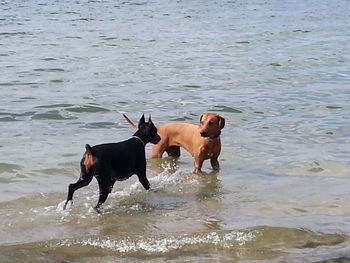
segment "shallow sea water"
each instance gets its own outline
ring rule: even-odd
[[[350,262],[350,257],[350,105],[350,1],[240,1],[60,1],[32,0],[28,1],[0,1],[0,34],[0,132],[0,262],[306,262]],[[154,192],[146,192],[134,177],[116,184],[100,215],[93,210],[98,198],[98,187],[96,181],[74,193],[74,204],[66,210],[62,209],[69,183],[75,182],[79,175],[79,162],[87,142],[91,145],[128,139],[134,132],[122,117],[123,112],[136,122],[142,113],[151,114],[156,124],[178,121],[197,123],[202,112],[216,112],[227,120],[222,133],[221,171],[214,172],[206,161],[203,174],[193,174],[192,157],[183,150],[180,159],[148,159],[147,174]]]

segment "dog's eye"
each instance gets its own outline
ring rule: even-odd
[[[210,126],[214,124],[213,123],[212,121],[209,121],[209,124]]]

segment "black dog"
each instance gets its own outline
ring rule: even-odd
[[[105,201],[111,191],[116,180],[120,181],[125,180],[135,174],[138,176],[140,182],[147,191],[151,187],[146,176],[146,168],[145,145],[149,142],[156,144],[160,141],[160,137],[157,133],[157,129],[153,123],[150,116],[148,122],[146,122],[143,114],[140,120],[139,119],[138,129],[134,135],[128,140],[116,143],[101,144],[92,147],[87,144],[86,146],[86,150],[80,163],[81,171],[80,177],[76,183],[68,185],[68,197],[63,209],[65,209],[69,201],[72,201],[74,191],[88,185],[95,175],[99,185],[99,199],[95,208],[97,211]]]

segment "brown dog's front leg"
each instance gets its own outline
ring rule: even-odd
[[[212,168],[215,170],[219,170],[220,168],[219,162],[218,162],[217,158],[211,158],[210,160]]]
[[[195,167],[195,171],[196,173],[201,172],[202,164],[203,166],[204,159],[200,157],[195,157],[194,165]]]

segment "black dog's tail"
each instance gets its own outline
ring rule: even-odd
[[[133,128],[137,130],[138,128],[124,113],[123,116],[126,120],[132,127]]]
[[[83,163],[86,168],[90,168],[93,164],[94,163],[93,160],[93,151],[92,147],[88,144],[86,144],[85,147],[86,151],[85,152],[84,163]]]

